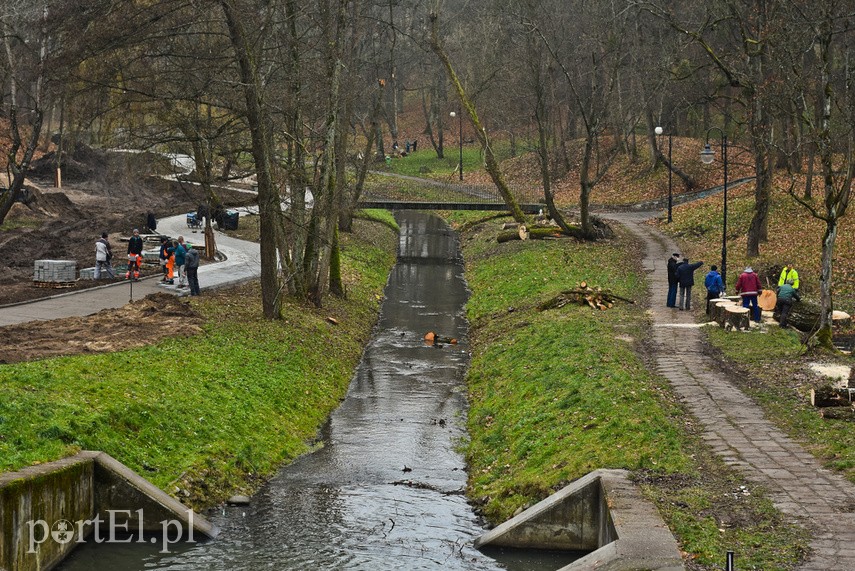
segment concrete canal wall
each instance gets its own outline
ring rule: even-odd
[[[64,559],[76,545],[90,540],[105,541],[135,535],[140,539],[144,533],[161,533],[192,540],[200,540],[216,536],[217,530],[209,522],[108,455],[100,452],[86,451],[71,457],[9,473],[0,474],[0,571],[41,571],[53,568]]]

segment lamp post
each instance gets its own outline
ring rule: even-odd
[[[457,112],[451,111],[449,115],[453,118],[458,116],[459,130],[459,179],[462,183],[463,179],[463,151],[462,128],[462,114],[459,108]]]
[[[721,144],[723,167],[724,180],[723,191],[723,218],[722,239],[721,270],[722,280],[726,287],[727,233],[728,200],[727,202],[728,178],[727,137],[725,133],[716,126],[707,130],[706,137],[706,142],[704,148],[700,154],[702,163],[709,165],[715,160],[715,152],[711,147],[709,143],[709,134],[714,130],[718,131],[721,137]]]
[[[669,131],[668,138],[668,195],[667,218],[669,225],[672,221],[672,208],[673,204],[672,195],[672,179],[673,173],[672,166],[672,135]],[[660,126],[656,126],[655,131],[656,135],[663,135],[663,128]]]

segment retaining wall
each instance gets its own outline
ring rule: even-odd
[[[58,461],[26,468],[16,472],[0,474],[0,571],[41,571],[50,569],[60,563],[77,544],[87,541],[93,530],[105,530],[98,535],[106,534],[112,520],[120,533],[164,532],[164,521],[173,521],[172,532],[180,525],[191,540],[215,537],[218,530],[206,520],[108,455],[100,452],[86,451]]]

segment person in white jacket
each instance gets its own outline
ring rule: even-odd
[[[94,280],[100,280],[102,268],[106,271],[110,278],[115,278],[111,260],[112,258],[112,251],[107,237],[107,233],[103,232],[99,240],[96,241],[96,265],[94,273]]]

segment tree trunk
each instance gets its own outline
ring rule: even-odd
[[[272,177],[273,160],[272,137],[269,131],[269,123],[264,107],[262,87],[249,42],[237,11],[230,0],[221,0],[220,2],[228,27],[231,41],[239,67],[243,89],[247,106],[247,121],[252,141],[252,152],[256,168],[258,187],[258,197],[260,221],[260,245],[262,308],[264,317],[271,319],[280,319],[280,302],[277,269],[276,225],[281,219],[280,201]]]
[[[432,50],[436,53],[445,68],[450,81],[457,92],[463,107],[469,116],[484,152],[485,164],[485,169],[493,181],[514,219],[523,224],[526,219],[515,198],[508,187],[502,174],[487,135],[486,129],[482,126],[473,103],[467,95],[448,57],[439,42],[437,17],[437,13],[431,13],[431,35],[430,42]]]

